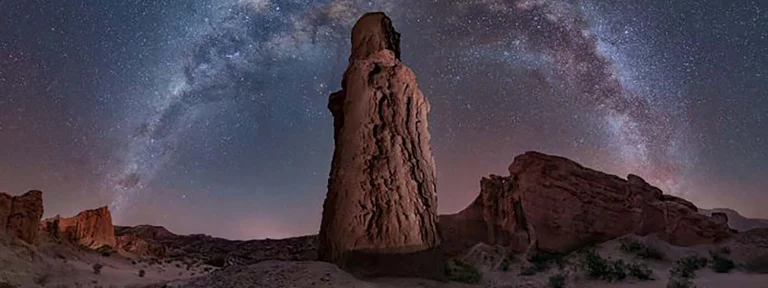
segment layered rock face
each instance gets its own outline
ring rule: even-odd
[[[442,277],[443,267],[438,250],[441,241],[437,231],[437,203],[435,187],[435,167],[429,144],[430,137],[427,124],[428,102],[419,90],[414,73],[399,61],[399,34],[394,29],[389,18],[382,13],[370,13],[363,16],[355,25],[352,32],[352,51],[342,85],[342,90],[330,95],[329,108],[334,118],[335,147],[319,237],[318,255],[321,260],[335,263],[343,268],[358,274],[371,275]]]
[[[111,215],[107,207],[102,207],[97,209],[88,210],[78,213],[75,217],[65,218],[58,216],[44,220],[41,224],[41,228],[53,238],[59,240],[93,249],[97,249],[105,245],[114,248],[116,247],[116,240]]]
[[[481,193],[470,206],[457,214],[441,216],[440,223],[445,239],[464,239],[446,244],[449,251],[464,249],[469,245],[479,242],[509,246],[513,251],[524,252],[533,249],[554,252],[565,252],[595,242],[601,242],[630,234],[643,235],[654,234],[674,245],[685,246],[718,242],[730,237],[730,229],[720,216],[712,218],[699,214],[695,205],[681,198],[663,194],[661,190],[649,184],[639,176],[629,175],[627,180],[584,167],[568,159],[534,152],[529,152],[517,157],[509,168],[510,177],[493,176],[481,179]]]
[[[162,227],[156,226],[142,225],[134,227],[116,227],[115,231],[117,246],[119,250],[131,253],[140,256],[148,256],[161,258],[167,256],[168,252],[168,246],[162,243],[162,241],[179,238],[174,234]]]
[[[20,196],[11,196],[0,192],[0,222],[2,230],[6,233],[23,240],[28,243],[36,243],[38,234],[38,227],[43,214],[42,191],[32,190]]]

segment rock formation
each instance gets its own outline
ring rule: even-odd
[[[142,225],[134,227],[115,227],[116,242],[118,250],[128,252],[138,256],[148,256],[161,258],[167,256],[169,248],[163,241],[180,237],[172,233],[163,227],[146,225]]]
[[[43,214],[42,191],[32,190],[20,196],[11,196],[0,192],[0,222],[2,230],[6,233],[23,240],[28,243],[36,243],[38,234],[38,225]]]
[[[342,90],[331,95],[328,106],[334,118],[335,147],[319,236],[318,259],[335,263],[343,268],[362,275],[442,277],[443,265],[437,252],[441,241],[437,229],[437,203],[435,187],[435,167],[429,144],[430,137],[427,124],[428,102],[420,91],[413,72],[400,62],[399,33],[395,31],[389,18],[382,13],[370,13],[363,16],[355,25],[352,32],[352,50],[342,84]]]
[[[706,209],[699,209],[699,213],[701,213],[708,216],[717,217],[722,220],[722,217],[725,217],[730,228],[734,229],[738,231],[747,231],[752,229],[761,228],[768,228],[768,219],[750,218],[746,217],[742,215],[738,212],[734,210],[725,208],[715,208],[710,210]]]
[[[88,210],[78,213],[76,216],[68,218],[57,216],[43,221],[40,226],[51,238],[93,249],[97,249],[105,245],[114,248],[116,247],[116,240],[111,215],[107,207],[102,207],[97,209]]]
[[[729,237],[731,232],[723,219],[715,219],[699,214],[695,205],[681,198],[663,194],[661,190],[649,184],[639,176],[629,175],[627,180],[587,168],[565,158],[532,152],[517,156],[509,168],[510,176],[506,177],[492,175],[481,180],[481,193],[471,205],[457,214],[441,216],[440,222],[448,253],[464,249],[478,242],[508,246],[513,250],[523,252],[533,249],[552,252],[564,252],[595,242],[601,242],[630,234],[643,235],[654,234],[674,245],[685,246],[718,242]]]

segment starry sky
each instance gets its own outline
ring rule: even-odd
[[[156,224],[178,233],[203,233],[236,239],[285,237],[317,233],[333,149],[332,118],[326,108],[328,95],[339,88],[348,61],[350,28],[365,11],[385,11],[402,34],[402,61],[416,72],[420,87],[432,105],[430,118],[431,142],[437,166],[439,212],[452,213],[463,209],[478,193],[480,176],[504,173],[514,157],[530,149],[563,156],[616,175],[637,174],[671,194],[682,196],[702,207],[731,207],[750,217],[768,217],[764,204],[768,202],[768,2],[760,0],[713,1],[559,0],[288,0],[110,1],[0,0],[0,189],[17,195],[34,188],[44,191],[45,216],[72,215],[81,210],[109,205],[116,225]]]

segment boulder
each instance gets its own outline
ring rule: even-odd
[[[728,225],[729,219],[726,213],[720,212],[713,212],[710,217],[715,223],[721,224]]]
[[[116,239],[110,211],[105,207],[101,207],[96,209],[82,211],[73,217],[65,218],[58,216],[44,220],[41,224],[41,229],[52,238],[58,240],[92,249],[97,249],[105,245],[114,248],[116,247]]]
[[[11,196],[0,192],[0,218],[1,230],[13,237],[16,237],[28,243],[33,244],[37,242],[38,231],[38,227],[43,214],[42,192],[37,190],[32,190],[20,196]]]
[[[430,105],[420,91],[414,73],[400,62],[399,35],[394,29],[390,19],[382,13],[370,13],[363,16],[353,28],[350,62],[343,79],[342,90],[331,95],[328,106],[334,118],[334,134],[335,146],[319,237],[318,256],[320,260],[334,263],[342,268],[359,275],[416,276],[431,278],[442,278],[444,269],[439,246],[441,241],[437,228],[437,205],[434,162],[429,144],[427,117]]]
[[[510,176],[492,176],[481,179],[481,193],[471,205],[457,214],[441,216],[440,223],[447,253],[456,253],[478,242],[507,246],[513,251],[527,252],[533,249],[550,252],[567,252],[585,245],[609,240],[630,234],[643,235],[654,234],[674,245],[685,246],[718,242],[730,237],[730,231],[725,223],[700,214],[694,204],[681,198],[665,194],[636,175],[630,175],[625,179],[590,169],[568,159],[535,152],[528,152],[515,158],[509,169]]]

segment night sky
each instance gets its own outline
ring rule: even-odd
[[[750,217],[768,217],[768,85],[768,0],[705,1],[411,0],[370,1],[352,0],[49,1],[0,0],[0,189],[17,195],[34,188],[44,191],[45,217],[109,205],[116,225],[156,224],[178,233],[202,233],[231,238],[276,238],[317,233],[333,149],[332,118],[326,107],[329,94],[338,89],[348,61],[350,28],[364,12],[385,10],[402,36],[402,61],[416,72],[421,90],[431,103],[430,128],[438,175],[439,212],[452,213],[464,208],[478,194],[481,175],[504,174],[515,156],[531,149],[564,156],[616,175],[637,174],[671,194],[683,196],[702,207],[731,207]]]

